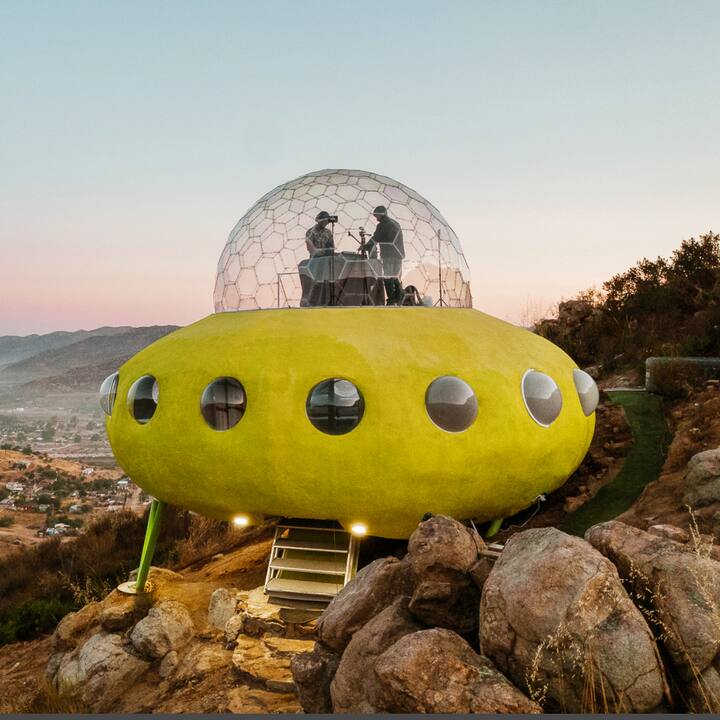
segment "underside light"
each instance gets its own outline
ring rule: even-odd
[[[365,536],[368,530],[366,525],[362,523],[353,523],[350,528],[350,531],[352,535],[359,537]]]
[[[241,528],[246,527],[250,524],[250,520],[249,516],[242,514],[233,517],[232,521],[235,526]]]

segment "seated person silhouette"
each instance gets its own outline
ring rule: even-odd
[[[328,227],[330,216],[326,211],[320,211],[315,218],[316,224],[307,231],[305,236],[306,242],[306,246],[311,257],[318,255],[324,255],[331,254],[334,250],[334,245],[332,232]]]

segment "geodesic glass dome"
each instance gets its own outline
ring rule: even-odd
[[[336,305],[420,304],[471,308],[469,269],[456,234],[436,208],[415,191],[389,177],[358,170],[322,170],[302,176],[271,190],[251,207],[232,230],[220,258],[214,292],[215,310],[220,311]],[[372,214],[381,205],[387,214]],[[331,218],[316,222],[321,212]]]

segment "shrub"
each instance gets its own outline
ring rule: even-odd
[[[11,515],[5,514],[0,517],[0,528],[4,528],[11,527],[15,523],[15,519]]]
[[[70,601],[54,598],[27,601],[11,608],[0,615],[0,644],[29,640],[54,628],[62,617],[69,612],[75,609],[75,605]]]

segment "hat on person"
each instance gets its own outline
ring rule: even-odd
[[[318,222],[322,220],[329,219],[330,217],[329,213],[325,211],[321,211],[315,216],[315,221]]]
[[[376,207],[373,211],[373,215],[379,215],[383,216],[387,215],[387,209],[383,206],[381,205]]]

